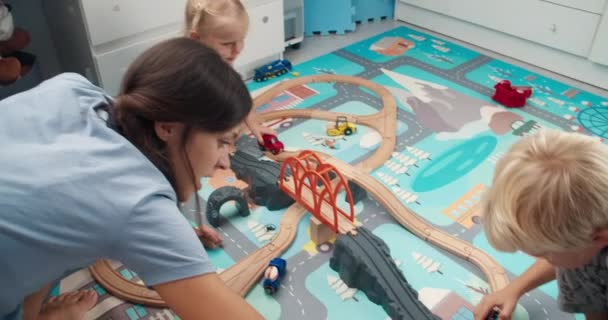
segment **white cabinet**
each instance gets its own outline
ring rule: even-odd
[[[512,0],[508,1],[500,0],[402,0],[402,2],[439,13],[498,31],[539,43],[577,55],[586,56],[590,50],[594,34],[600,19],[600,15],[543,1],[519,0]]]
[[[283,0],[250,0],[248,1],[243,1],[248,11],[250,23],[249,31],[245,40],[244,48],[241,54],[235,62],[235,68],[242,74],[244,78],[250,78],[253,74],[253,70],[263,64],[272,60],[279,58],[284,50],[284,41]]]
[[[65,0],[43,1],[63,71],[82,73],[93,82],[99,84],[109,93],[113,95],[118,93],[122,77],[128,67],[137,56],[150,47],[163,40],[182,35],[184,24],[184,12],[186,0]],[[245,48],[234,66],[244,76],[251,75],[255,67],[281,56],[284,46],[283,19],[283,0],[243,0],[250,17],[250,28],[245,43]]]
[[[89,34],[91,45],[95,46],[110,42],[119,39],[123,39],[131,36],[136,37],[142,34],[161,27],[174,25],[182,23],[185,5],[185,0],[174,0],[170,1],[160,0],[148,0],[144,1],[138,0],[81,0],[81,7]]]
[[[541,0],[541,1],[560,5],[593,13],[602,14],[606,3],[606,0]]]
[[[608,6],[606,0],[467,0],[397,0],[395,12],[395,17],[400,20],[429,29],[538,66],[603,88],[608,88],[608,20]]]
[[[285,46],[299,46],[299,44],[304,38],[304,0],[284,0],[284,22],[285,42]]]
[[[603,17],[602,21],[596,33],[594,42],[589,59],[594,62],[608,66],[608,8],[606,13]]]
[[[80,73],[93,82],[101,86],[113,96],[118,93],[122,77],[128,67],[137,56],[148,48],[163,40],[180,35],[182,31],[185,5],[185,0],[172,1],[158,0],[55,0],[43,2],[49,25],[62,67],[62,71]]]
[[[111,50],[107,52],[99,53],[94,54],[94,58],[97,74],[100,80],[100,85],[110,94],[115,95],[118,93],[123,76],[132,62],[142,53],[147,49],[162,41],[171,37],[180,35],[176,32],[144,40],[133,43],[115,50]]]

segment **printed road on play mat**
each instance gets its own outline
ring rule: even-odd
[[[525,255],[499,253],[489,245],[479,224],[478,198],[490,183],[496,162],[515,141],[542,128],[581,132],[602,140],[608,137],[608,99],[594,95],[430,35],[403,26],[293,67],[302,76],[320,74],[350,75],[369,79],[387,88],[398,101],[397,142],[391,159],[370,174],[393,191],[403,204],[438,229],[471,243],[498,261],[512,278],[526,270],[535,260]],[[404,229],[373,199],[368,197],[355,206],[357,220],[386,242],[397,265],[428,308],[445,319],[473,319],[471,310],[489,289],[483,275],[475,266],[418,238]],[[287,260],[288,271],[277,294],[270,296],[257,284],[246,299],[268,319],[388,319],[382,307],[370,302],[364,293],[347,287],[329,266],[333,246],[331,242],[317,246],[310,241],[308,230],[309,214],[299,224],[296,239],[282,257]],[[317,150],[350,163],[356,163],[373,153],[382,138],[373,130],[360,126],[354,136],[333,138],[325,135],[326,121],[287,118],[270,123],[277,131],[287,150]],[[368,90],[339,83],[319,83],[305,85],[285,91],[257,111],[261,112],[310,108],[361,115],[375,113],[381,106],[380,100]],[[234,216],[235,206],[227,203],[221,210],[226,220],[218,229],[224,238],[225,248],[208,252],[220,272],[270,241],[277,230],[265,227],[271,225],[277,228],[284,210],[271,211],[263,207],[253,207],[249,217]],[[93,287],[100,295],[99,303],[89,314],[90,318],[111,319],[174,319],[170,311],[129,304],[110,296],[90,278],[88,271],[80,271],[63,280],[54,293]],[[520,301],[513,319],[575,319],[572,315],[561,313],[556,306],[557,286],[551,283],[525,295]],[[535,92],[523,109],[506,109],[491,100],[494,83],[506,78],[516,85],[532,86]],[[239,184],[231,172],[224,172],[213,179],[205,179],[200,195],[204,201],[219,186]],[[252,137],[243,137],[238,148],[250,154],[262,157]],[[265,86],[294,77],[287,75],[264,83],[252,83],[248,85],[254,96],[263,91]],[[137,280],[136,273],[120,268],[124,277]],[[185,215],[192,218],[193,210],[186,208]]]

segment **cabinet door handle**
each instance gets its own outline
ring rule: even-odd
[[[267,23],[269,21],[269,17],[268,16],[264,16],[262,19],[263,24],[264,23]]]
[[[556,33],[558,28],[557,29],[557,25],[555,24],[551,24],[550,29],[549,27],[550,31],[553,31],[551,32]]]

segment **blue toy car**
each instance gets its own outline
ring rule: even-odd
[[[267,294],[271,294],[275,293],[278,289],[280,282],[286,271],[286,260],[277,257],[272,259],[269,264],[264,273],[264,278],[263,283],[264,289]]]
[[[287,73],[292,70],[292,64],[287,60],[276,60],[259,68],[255,69],[254,81],[259,82],[266,81],[270,79]]]

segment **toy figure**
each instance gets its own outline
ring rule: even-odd
[[[20,28],[15,29],[10,5],[6,4],[0,0],[0,86],[10,85],[29,72],[35,62],[36,58],[34,55],[27,53],[21,51],[30,43],[30,36],[27,31]]]
[[[340,145],[339,141],[338,141],[331,139],[325,139],[322,144],[331,149],[340,149]]]
[[[279,287],[281,278],[284,276],[286,269],[286,260],[276,257],[271,260],[267,268],[264,273],[264,278],[263,285],[266,293],[271,294],[275,293]]]

